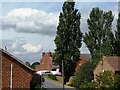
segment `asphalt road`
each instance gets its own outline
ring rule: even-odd
[[[47,89],[48,90],[63,90],[63,84],[53,81],[54,80],[45,79],[45,82],[43,83],[43,87]],[[68,86],[65,85],[65,86],[64,90],[77,90],[75,88]]]

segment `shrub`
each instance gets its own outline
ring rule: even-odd
[[[79,88],[81,84],[85,82],[85,81],[90,82],[92,82],[90,81],[94,79],[93,71],[98,61],[90,60],[91,61],[86,61],[80,68],[80,70],[75,73],[75,78],[73,82],[74,82],[74,86],[77,88]]]
[[[74,86],[74,83],[73,82],[75,78],[75,76],[71,76],[68,82],[66,82],[66,85],[70,86]]]

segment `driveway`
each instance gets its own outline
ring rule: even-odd
[[[43,87],[47,89],[48,90],[55,90],[53,89],[58,90],[63,90],[63,85],[63,84],[57,82],[49,79],[45,79],[45,82],[43,83]],[[65,84],[65,89],[64,90],[77,90],[73,87],[67,86]]]

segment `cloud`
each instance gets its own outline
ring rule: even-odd
[[[1,48],[5,49],[5,45],[7,47],[7,51],[10,53],[24,62],[29,61],[27,62],[32,62],[39,61],[42,55],[43,48],[42,45],[38,44],[38,45],[31,44],[31,43],[26,41],[22,39],[18,39],[18,38],[14,40],[8,40],[6,39],[2,40],[2,47]]]
[[[39,45],[35,45],[25,41],[26,40],[3,40],[2,42],[2,46],[5,46],[3,48],[6,46],[8,50],[14,54],[15,55],[26,54],[24,55],[28,54],[31,54],[40,53],[43,49],[42,45],[38,44]]]
[[[56,29],[58,22],[58,17],[59,19],[58,15],[60,14],[56,13],[48,13],[44,11],[35,9],[27,8],[18,8],[20,9],[15,9],[11,11],[7,14],[7,16],[2,17],[2,30],[13,30],[17,32],[28,33],[38,33],[48,35],[55,35]]]
[[[27,43],[21,47],[25,50],[26,50],[27,53],[36,53],[42,50],[42,46],[40,45],[38,45],[36,46],[29,43]]]

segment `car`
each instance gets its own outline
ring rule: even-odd
[[[41,71],[37,71],[36,73],[40,75],[44,75],[42,76],[53,74],[49,71],[47,70],[43,70]]]
[[[57,70],[51,71],[52,75],[61,76],[62,75],[60,71],[58,70],[60,69],[55,69]]]

